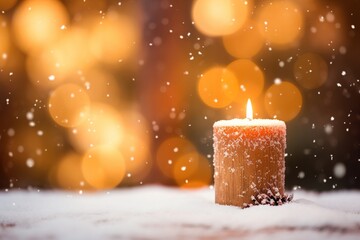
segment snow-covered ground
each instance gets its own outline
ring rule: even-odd
[[[319,194],[301,191],[296,191],[293,202],[279,207],[265,206],[259,206],[243,209],[231,206],[222,206],[214,203],[214,190],[209,189],[193,190],[183,190],[158,186],[147,186],[127,189],[120,189],[104,192],[79,194],[71,192],[51,191],[12,191],[0,193],[0,239],[241,239],[347,239],[360,239],[360,191],[339,191]]]

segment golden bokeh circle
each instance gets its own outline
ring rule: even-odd
[[[79,28],[71,28],[55,41],[51,43],[40,51],[29,55],[27,58],[26,64],[27,72],[31,81],[35,86],[47,89],[57,86],[61,83],[70,78],[77,77],[79,76],[79,72],[85,71],[94,61],[92,55],[89,53],[87,44],[83,42],[87,42],[88,36],[86,30]]]
[[[89,40],[89,44],[90,52],[98,59],[107,63],[112,64],[117,64],[127,58],[133,53],[137,50],[140,34],[138,30],[139,28],[136,24],[134,19],[127,16],[118,14],[114,12],[109,12],[106,16],[104,20],[101,20],[101,24],[97,23],[94,27],[91,33]]]
[[[173,173],[175,181],[176,181],[177,185],[183,188],[197,188],[204,187],[210,185],[212,177],[212,168],[208,160],[202,155],[197,152],[190,152],[190,153],[182,155],[175,164],[173,169]]]
[[[197,89],[200,97],[203,102],[207,105],[214,108],[222,108],[228,106],[237,96],[239,92],[239,87],[238,82],[234,73],[225,68],[221,67],[212,67],[205,72],[199,80]]]
[[[118,111],[111,106],[101,103],[92,103],[90,111],[85,120],[81,124],[74,128],[68,130],[69,139],[72,145],[76,149],[81,152],[85,151],[89,148],[104,145],[116,147],[119,147],[124,139],[124,132],[125,132],[121,115]]]
[[[39,135],[39,134],[35,127],[28,127],[27,125],[14,122],[13,128],[9,128],[7,132],[9,137],[7,142],[4,146],[4,150],[11,159],[11,161],[14,166],[14,171],[23,170],[26,168],[32,170],[27,173],[28,177],[34,177],[34,179],[41,177],[48,171],[52,163],[57,160],[58,156],[61,152],[56,144],[59,140],[58,136],[55,131],[42,125],[43,135]],[[28,159],[30,159],[31,165],[27,164]]]
[[[250,58],[256,55],[260,51],[264,44],[264,39],[256,25],[253,21],[248,21],[244,26],[234,33],[230,35],[223,36],[223,44],[227,52],[234,57],[239,58]]]
[[[66,26],[70,20],[66,9],[60,1],[54,0],[49,0],[45,1],[41,0],[28,0],[23,2],[17,7],[13,17],[13,31],[17,42],[19,46],[23,51],[28,52],[32,50],[38,49],[43,47],[55,40],[61,33],[61,26]]]
[[[10,43],[10,36],[8,28],[5,26],[0,26],[0,57],[1,59],[3,54],[7,54],[9,49]],[[1,23],[6,20],[4,19],[0,16],[0,23]]]
[[[163,174],[169,178],[173,178],[173,170],[176,163],[183,156],[192,152],[196,151],[195,146],[188,140],[184,138],[176,137],[165,139],[158,148],[156,154],[156,161],[157,165]]]
[[[328,67],[325,61],[320,55],[312,53],[306,53],[300,56],[299,56],[294,65],[294,74],[295,78],[299,84],[303,87],[307,89],[313,89],[317,88],[321,86],[326,82],[328,75]]]
[[[89,149],[84,155],[82,162],[82,172],[87,182],[93,187],[97,189],[110,189],[115,187],[121,182],[124,177],[125,173],[125,165],[124,161],[123,156],[120,151],[115,148],[108,146],[100,146]]]
[[[248,14],[248,7],[249,1],[243,0],[197,0],[193,2],[192,11],[192,18],[197,29],[204,34],[210,36],[220,36],[234,33],[235,32],[242,27],[247,18]]]
[[[120,149],[124,157],[126,168],[126,176],[123,181],[126,184],[136,184],[143,180],[149,173],[152,166],[152,162],[150,158],[149,159],[150,154],[149,145],[149,141],[146,141],[146,136],[144,141],[143,135],[134,135],[128,134],[123,137],[126,139],[121,145]]]
[[[81,156],[75,153],[67,153],[66,155],[62,157],[56,167],[56,182],[58,186],[64,189],[74,190],[78,190],[86,188],[85,187],[85,180],[82,173],[81,166],[82,160]]]
[[[286,45],[291,43],[296,40],[300,36],[303,31],[303,14],[300,7],[293,1],[285,0],[277,0],[275,1],[270,1],[264,4],[262,8],[259,10],[258,19],[257,17],[259,31],[265,38],[265,39],[271,43],[281,45]]]
[[[236,96],[236,102],[242,103],[248,99],[253,99],[258,97],[262,93],[264,85],[264,75],[262,71],[257,64],[250,60],[246,59],[240,59],[234,61],[227,66],[227,70],[233,73],[236,77],[238,84],[238,93]]]
[[[64,84],[53,91],[50,96],[48,103],[48,109],[51,116],[54,121],[58,124],[64,127],[74,127],[79,125],[87,118],[90,108],[90,101],[88,96],[84,89],[79,86],[75,84]]]
[[[302,107],[302,97],[301,93],[297,87],[293,84],[286,81],[282,81],[282,82],[274,84],[268,88],[265,94],[264,99],[265,108],[269,116],[272,118],[280,119],[285,121],[289,121],[295,118],[299,113]]]
[[[124,184],[136,184],[143,180],[149,173],[152,166],[152,162],[150,156],[150,137],[148,133],[149,131],[147,120],[136,108],[126,110],[122,111],[120,115],[126,116],[123,123],[124,127],[123,140],[120,145],[120,150],[124,157],[126,168],[126,177],[123,181]]]

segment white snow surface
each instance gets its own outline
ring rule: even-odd
[[[285,122],[280,120],[274,119],[240,119],[236,118],[234,119],[226,120],[222,120],[215,122],[213,126],[216,127],[222,127],[241,126],[276,126],[285,127]]]
[[[223,206],[214,203],[214,190],[208,188],[197,190],[184,190],[159,186],[144,186],[134,188],[118,189],[107,192],[88,193],[80,194],[74,192],[54,191],[12,191],[0,193],[0,239],[241,239],[360,239],[360,191],[337,191],[318,194],[313,192],[295,191],[293,202],[280,206],[257,206],[245,209],[232,206]]]

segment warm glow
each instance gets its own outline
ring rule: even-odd
[[[104,103],[109,104],[115,107],[126,107],[127,102],[123,98],[123,96],[126,96],[125,89],[119,87],[119,81],[123,80],[121,76],[115,76],[110,72],[98,67],[99,68],[92,68],[87,71],[83,73],[83,76],[86,81],[81,81],[82,86],[86,89],[89,96],[92,102],[100,102]]]
[[[89,0],[0,0],[0,189],[35,188],[58,188],[82,191],[116,187],[129,187],[156,183],[175,186],[179,188],[204,186],[212,183],[213,159],[213,123],[222,119],[241,119],[245,124],[256,125],[258,118],[286,121],[291,134],[300,150],[288,149],[294,154],[293,158],[313,158],[313,147],[329,150],[315,159],[323,162],[327,159],[324,154],[338,154],[332,150],[345,141],[340,137],[349,137],[349,141],[353,141],[360,129],[355,122],[358,118],[356,105],[360,102],[360,70],[358,58],[360,49],[360,1],[356,1],[278,0],[190,0],[184,1],[162,0],[155,1]],[[309,187],[311,174],[315,172],[303,165],[297,169],[290,169],[291,174],[305,179],[303,185]],[[307,134],[301,134],[301,127],[316,125],[317,144],[309,144]],[[243,174],[231,167],[224,170],[231,174]],[[327,181],[329,190],[335,181]],[[223,155],[231,156],[227,150]],[[94,162],[91,155],[97,155]]]
[[[20,5],[16,9],[13,19],[13,30],[18,44],[21,49],[27,52],[37,49],[42,48],[56,39],[62,33],[61,27],[68,25],[69,19],[66,9],[60,1],[54,0],[42,1],[44,0],[29,0],[27,1],[22,1]]]
[[[59,132],[53,130],[53,128],[43,126],[28,127],[30,126],[23,124],[22,125],[15,121],[12,124],[13,128],[7,129],[7,136],[9,140],[4,146],[3,151],[7,152],[5,158],[10,156],[12,167],[9,172],[16,178],[22,178],[30,184],[34,184],[39,181],[43,181],[53,164],[56,163],[63,150],[56,145],[59,143]],[[38,131],[38,129],[42,129],[42,131]],[[36,117],[36,112],[33,116]],[[5,136],[6,132],[3,136]]]
[[[301,34],[303,30],[303,14],[300,7],[293,1],[285,0],[278,0],[276,1],[270,1],[264,4],[262,8],[260,9],[258,17],[258,26],[260,31],[267,41],[274,44],[281,45],[287,45],[293,43]]]
[[[294,65],[294,74],[295,78],[301,86],[307,89],[313,89],[317,88],[321,86],[326,82],[328,75],[328,67],[325,61],[320,55],[312,53],[306,53],[300,56],[299,56]]]
[[[88,41],[88,34],[84,29],[78,28],[72,28],[71,30],[67,30],[62,37],[58,39],[45,48],[41,50],[39,54],[30,55],[27,59],[27,70],[31,81],[37,86],[44,88],[51,88],[70,78],[72,79],[79,76],[79,72],[85,71],[87,67],[92,64],[94,60],[88,50],[87,45],[83,43]]]
[[[315,12],[317,13],[310,17],[311,26],[309,29],[309,33],[307,41],[312,49],[318,52],[328,53],[330,49],[337,49],[342,46],[346,46],[347,38],[347,29],[342,26],[347,25],[346,18],[346,11],[338,6],[335,5],[331,7],[331,11],[326,5],[324,6],[318,6]],[[353,32],[353,29],[348,29]]]
[[[120,151],[115,148],[107,146],[101,146],[92,148],[86,152],[83,158],[82,163],[82,171],[85,178],[88,183],[92,186],[97,189],[108,189],[116,187],[120,183],[124,177],[125,173],[125,164],[123,156]]]
[[[57,166],[55,172],[56,170],[55,176],[56,174],[56,185],[64,189],[73,190],[84,189],[86,184],[86,183],[81,170],[81,156],[75,153],[67,153],[60,161]]]
[[[150,140],[148,132],[150,131],[148,126],[147,119],[136,109],[130,109],[126,111],[121,112],[121,116],[125,116],[123,120],[124,129],[126,130],[123,134],[123,140],[119,148],[123,155],[126,167],[126,174],[123,180],[123,184],[137,184],[143,180],[148,174],[152,168],[152,164],[150,150]]]
[[[208,160],[203,156],[197,152],[190,152],[190,153],[182,155],[175,164],[173,171],[174,178],[176,182],[180,187],[185,188],[198,188],[206,186],[210,184],[212,177],[212,168]]]
[[[7,27],[2,27],[1,25],[0,30],[0,58],[3,53],[8,53],[8,51],[10,43],[10,36],[9,31]],[[5,22],[5,18],[4,20],[0,15],[0,23]]]
[[[0,3],[0,9],[1,11],[5,11],[11,9],[17,2],[17,0],[1,0]]]
[[[227,52],[231,55],[237,58],[250,58],[256,55],[260,51],[264,44],[264,39],[256,25],[253,21],[248,21],[245,25],[236,32],[230,35],[223,36],[223,44]]]
[[[280,119],[280,120],[289,121],[296,117],[299,113],[302,107],[302,96],[298,88],[293,84],[289,82],[283,81],[284,82],[273,84],[266,92],[264,98],[265,108],[269,115],[273,118]]]
[[[227,66],[226,69],[234,74],[236,78],[237,82],[237,94],[234,99],[236,102],[241,103],[245,102],[248,98],[257,98],[262,93],[264,85],[264,75],[262,71],[259,66],[252,61],[247,59],[240,59],[234,61]]]
[[[90,108],[90,102],[89,98],[84,89],[79,86],[75,84],[66,84],[59,87],[51,93],[48,106],[49,112],[53,120],[58,124],[64,127],[73,127],[77,126],[83,122],[87,118]]]
[[[148,133],[149,131],[147,121],[135,107],[127,110],[117,111],[116,109],[102,103],[93,103],[87,118],[82,124],[74,128],[68,130],[68,134],[72,146],[80,152],[84,152],[90,149],[105,146],[112,149],[116,149],[121,152],[122,158],[126,168],[125,176],[123,180],[124,184],[136,184],[143,180],[148,174],[152,167],[152,163],[149,151],[150,141]]]
[[[173,178],[174,168],[175,164],[184,156],[188,154],[196,151],[195,146],[188,140],[184,138],[176,137],[172,137],[174,138],[169,138],[163,141],[157,150],[156,157],[156,161],[159,168],[164,175],[170,178]]]
[[[124,184],[137,184],[141,181],[148,175],[150,171],[152,166],[152,162],[150,158],[149,143],[148,138],[147,140],[144,132],[142,135],[125,135],[126,141],[123,142],[120,149],[124,157],[124,161],[126,166],[126,174],[124,180],[123,179]]]
[[[234,73],[230,71],[225,68],[219,67],[213,67],[205,72],[199,81],[198,86],[198,93],[202,101],[207,105],[214,108],[222,108],[228,106],[238,96],[239,90],[238,82]]]
[[[253,119],[253,111],[251,101],[249,98],[247,102],[246,113],[246,118],[249,119]]]
[[[117,64],[127,58],[136,51],[138,44],[140,40],[140,34],[136,25],[136,21],[127,16],[118,14],[114,12],[108,12],[104,20],[99,20],[99,23],[96,23],[89,40],[89,44],[91,53],[97,58],[107,63],[113,64]]]
[[[120,146],[120,145],[124,138],[124,128],[122,118],[120,115],[120,113],[110,106],[108,105],[96,103],[91,103],[91,109],[85,121],[82,122],[82,124],[68,131],[70,140],[73,146],[80,151],[84,151],[91,147],[99,146],[104,145],[116,147]]]
[[[247,18],[248,14],[248,1],[244,0],[196,0],[193,5],[192,12],[192,17],[196,27],[201,32],[209,36],[220,36],[234,33],[243,25]]]

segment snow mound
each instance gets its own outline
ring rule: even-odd
[[[114,190],[105,192],[78,194],[73,192],[51,191],[32,192],[26,191],[13,191],[0,193],[0,239],[205,239],[265,239],[360,239],[360,191],[347,191],[331,192],[319,194],[302,191],[295,192],[294,201],[279,207],[269,206],[259,206],[243,209],[236,207],[218,205],[214,203],[214,190],[210,189],[192,190],[183,190],[158,186],[147,186],[135,188]]]

